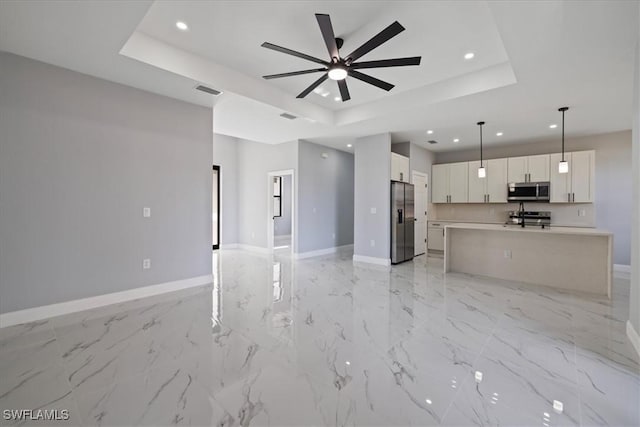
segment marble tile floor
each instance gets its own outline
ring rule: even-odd
[[[468,426],[640,426],[640,372],[638,357],[625,336],[629,294],[629,279],[616,279],[612,300],[523,284],[442,272],[442,259],[422,257],[388,269],[352,263],[350,252],[296,261],[288,255],[263,256],[237,250],[223,250],[214,254],[215,284],[32,323],[0,329],[0,409],[67,409],[68,421],[13,421],[0,418],[0,425],[97,425],[336,426]]]

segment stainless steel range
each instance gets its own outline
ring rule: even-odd
[[[526,211],[508,211],[509,218],[508,219],[508,224],[523,226],[538,226],[543,228],[551,226],[551,211]]]

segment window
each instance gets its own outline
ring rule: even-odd
[[[275,176],[273,183],[274,186],[273,191],[273,214],[274,218],[282,216],[282,181],[280,176]]]

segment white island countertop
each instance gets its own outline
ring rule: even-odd
[[[553,226],[542,228],[538,226],[531,226],[523,227],[515,225],[476,223],[453,222],[445,224],[445,228],[455,228],[481,230],[490,230],[512,232],[529,232],[538,233],[557,234],[588,235],[611,236],[614,234],[609,231],[600,229],[583,227],[571,227]]]

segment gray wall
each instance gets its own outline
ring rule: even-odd
[[[391,152],[407,157],[410,157],[410,143],[408,142],[402,142],[398,143],[393,143],[391,146]]]
[[[305,141],[299,141],[298,152],[299,179],[298,194],[298,217],[299,231],[297,252],[301,253],[350,244],[353,244],[354,216],[354,158],[352,154]],[[328,157],[322,159],[322,153],[326,153]]]
[[[624,131],[585,137],[568,139],[565,151],[596,150],[596,182],[594,211],[596,227],[609,230],[614,233],[614,263],[630,265],[632,191],[631,131]],[[560,147],[559,139],[534,143],[495,146],[484,148],[485,159],[541,154],[558,152]],[[474,160],[478,159],[478,151],[474,149],[441,153],[436,153],[436,163]],[[570,205],[551,205],[547,208],[562,210],[555,215],[559,218],[567,216],[567,209],[573,210]],[[577,221],[581,218],[573,218]]]
[[[212,115],[210,110],[6,53],[0,55],[0,313],[130,289],[170,281],[211,274]],[[142,258],[152,258],[152,269],[142,271]],[[152,208],[152,218],[141,217],[144,205]]]
[[[639,27],[638,41],[635,51],[635,60],[633,102],[633,111],[632,154],[633,173],[632,224],[631,234],[632,246],[632,266],[630,300],[630,322],[633,326],[637,334],[640,334],[640,29]]]
[[[238,214],[238,169],[237,150],[239,143],[238,139],[230,136],[218,134],[213,134],[213,164],[220,166],[221,181],[220,207],[221,220],[220,233],[220,244],[223,245],[237,244],[238,240],[238,224],[237,220]]]
[[[281,177],[282,188],[281,203],[281,216],[274,219],[274,235],[284,236],[285,235],[291,235],[292,231],[292,214],[291,210],[293,193],[292,192],[292,180],[291,175],[285,175]]]
[[[386,259],[390,259],[390,165],[391,139],[389,133],[358,138],[355,143],[355,157],[354,216],[354,255]],[[371,208],[375,208],[377,213],[371,214]],[[371,240],[375,240],[375,246],[371,246]]]
[[[258,247],[266,248],[268,244],[267,228],[268,222],[267,202],[269,189],[268,172],[297,168],[297,141],[273,145],[266,144],[240,139],[238,146],[238,213],[237,217],[238,229],[238,243]],[[294,232],[298,229],[296,224]],[[297,243],[294,242],[294,250]]]

